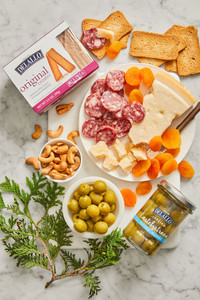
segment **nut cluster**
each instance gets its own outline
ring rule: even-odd
[[[51,144],[46,145],[42,153],[38,158],[41,163],[42,167],[41,172],[44,175],[48,175],[54,179],[63,180],[64,180],[74,175],[76,170],[79,168],[80,164],[81,161],[79,156],[77,156],[78,150],[77,146],[72,146],[70,147],[66,144],[62,142],[57,142],[57,143],[50,145]]]

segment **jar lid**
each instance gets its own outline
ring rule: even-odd
[[[173,197],[174,197],[178,200],[185,206],[190,210],[190,213],[196,209],[196,206],[189,201],[179,190],[165,180],[163,180],[157,185],[161,187],[162,187],[167,190],[169,194]]]

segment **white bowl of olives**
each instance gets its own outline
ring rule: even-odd
[[[111,182],[105,178],[97,177],[86,177],[74,183],[66,192],[63,202],[63,214],[66,222],[72,231],[80,235],[84,238],[99,238],[109,234],[118,227],[124,211],[124,203],[123,198],[118,188]]]

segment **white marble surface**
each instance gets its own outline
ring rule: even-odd
[[[0,15],[1,67],[61,21],[67,18],[73,30],[79,37],[81,33],[81,20],[85,18],[95,18],[101,20],[105,19],[107,15],[116,10],[121,10],[132,24],[135,30],[142,30],[163,33],[173,24],[188,25],[195,25],[200,31],[200,21],[199,17],[200,5],[200,0],[139,0],[110,1],[106,0],[83,1],[79,0],[68,1],[54,0],[50,1],[8,0],[1,0]],[[200,114],[197,118],[197,129],[194,141],[186,158],[195,167],[196,173],[191,180],[181,180],[181,191],[197,205],[197,209],[193,215],[187,219],[181,227],[181,241],[178,247],[172,250],[162,250],[155,256],[151,258],[142,255],[135,250],[130,250],[123,254],[120,264],[99,273],[102,283],[102,290],[95,299],[149,299],[160,300],[168,298],[175,300],[187,299],[194,300],[200,299],[200,253],[199,249],[200,243],[200,211],[199,207],[200,179],[199,167],[200,161],[200,144],[198,134],[198,129],[200,125]],[[25,177],[32,173],[32,169],[24,165],[24,159],[32,155],[37,155],[41,147],[46,141],[45,133],[38,141],[33,142],[31,135],[35,124],[39,123],[45,132],[47,128],[47,114],[38,117],[18,92],[1,68],[0,95],[1,99],[0,104],[0,182],[4,180],[5,174],[23,184]],[[79,299],[87,299],[88,291],[81,286],[81,282],[79,278],[68,279],[57,282],[45,291],[44,286],[49,277],[46,272],[38,269],[24,270],[16,267],[14,262],[3,249],[0,243],[0,300],[19,299],[23,300],[68,299],[74,300]],[[105,57],[100,63],[100,71],[118,64],[130,62],[130,57],[127,49],[122,51],[115,61],[108,61]],[[199,99],[200,93],[199,74],[185,78],[181,78],[181,82],[187,86]]]

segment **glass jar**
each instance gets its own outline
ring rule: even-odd
[[[156,253],[162,245],[172,234],[179,225],[186,217],[188,214],[192,214],[196,207],[178,190],[174,186],[163,180],[158,184],[158,188],[145,204],[138,212],[132,220],[124,230],[123,232],[128,241],[132,244],[138,249],[144,253],[148,255],[152,255]]]

